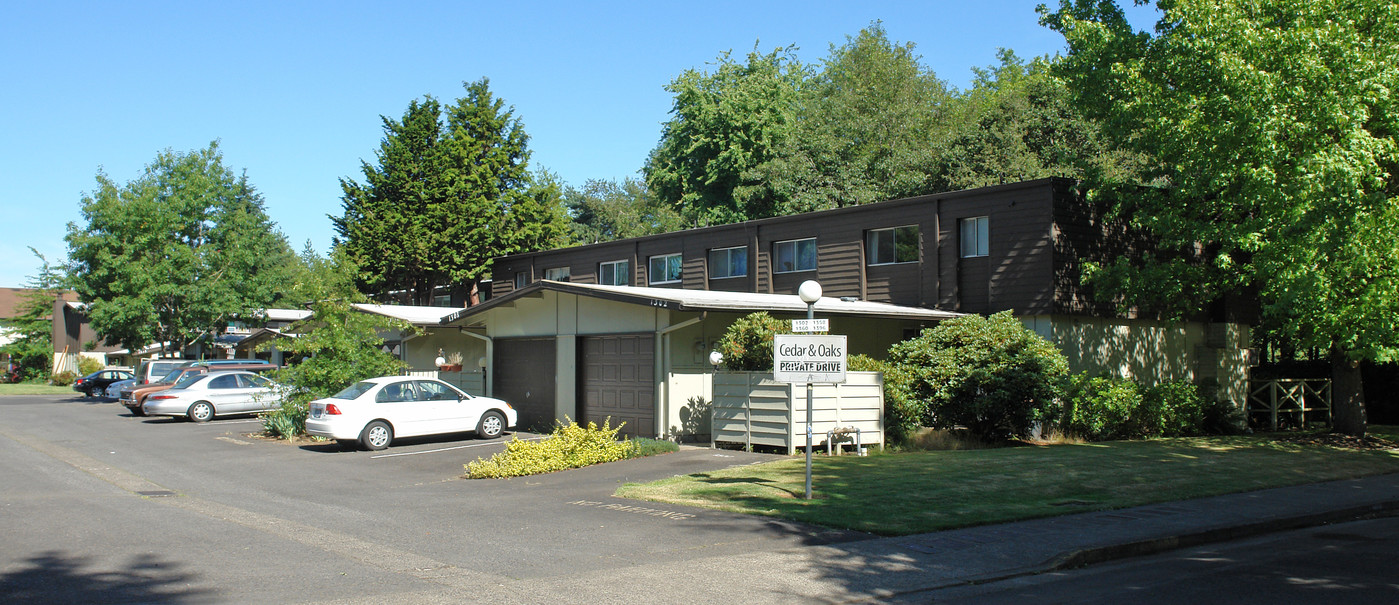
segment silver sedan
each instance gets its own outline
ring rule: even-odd
[[[236,371],[232,372],[214,372],[206,374],[188,374],[168,390],[156,393],[148,398],[142,407],[147,415],[173,416],[184,416],[195,422],[205,422],[217,416],[254,413],[275,409],[280,405],[276,390],[279,386],[270,380],[252,372]]]

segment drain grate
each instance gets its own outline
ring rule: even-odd
[[[151,491],[138,491],[137,494],[146,497],[171,497],[176,496],[176,492],[167,490],[155,490]]]

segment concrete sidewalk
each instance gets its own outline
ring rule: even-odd
[[[1273,489],[1156,505],[909,536],[788,549],[781,551],[694,559],[683,563],[647,565],[604,574],[530,581],[529,592],[534,597],[569,603],[637,602],[637,586],[646,586],[645,601],[703,603],[877,602],[903,594],[903,601],[919,592],[958,585],[993,581],[1195,545],[1366,517],[1399,514],[1399,474]]]

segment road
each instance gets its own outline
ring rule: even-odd
[[[0,603],[220,603],[535,602],[540,594],[568,595],[573,587],[628,586],[628,571],[642,565],[680,569],[700,559],[862,539],[868,536],[752,517],[611,498],[617,485],[773,459],[768,455],[702,449],[530,478],[476,481],[460,479],[464,462],[502,450],[506,441],[481,442],[468,435],[406,442],[383,452],[343,451],[332,445],[300,446],[254,438],[261,425],[251,418],[220,419],[204,424],[161,418],[136,418],[113,401],[63,396],[0,396],[0,590]]]
[[[1297,605],[1342,603],[1346,605],[1391,605],[1399,602],[1399,518],[1383,518],[1269,535],[1251,540],[1218,544],[1069,571],[1030,576],[991,584],[903,595],[887,602],[990,605],[1037,604],[1114,605],[1124,603],[1156,605],[1228,603],[1232,605]]]

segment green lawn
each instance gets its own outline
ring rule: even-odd
[[[68,395],[81,396],[81,394],[73,390],[71,386],[54,386],[42,383],[20,383],[16,384],[4,383],[0,385],[0,396],[13,395]]]
[[[813,465],[814,500],[804,501],[804,459],[799,456],[787,460],[620,487],[617,496],[778,517],[826,526],[895,535],[1123,507],[1305,483],[1399,472],[1399,449],[1360,449],[1335,447],[1297,435],[1260,435],[1189,438],[1144,441],[1026,446],[984,450],[915,452],[835,457],[816,456]],[[1382,448],[1393,448],[1399,441],[1399,427],[1371,427],[1371,434],[1382,439]]]

